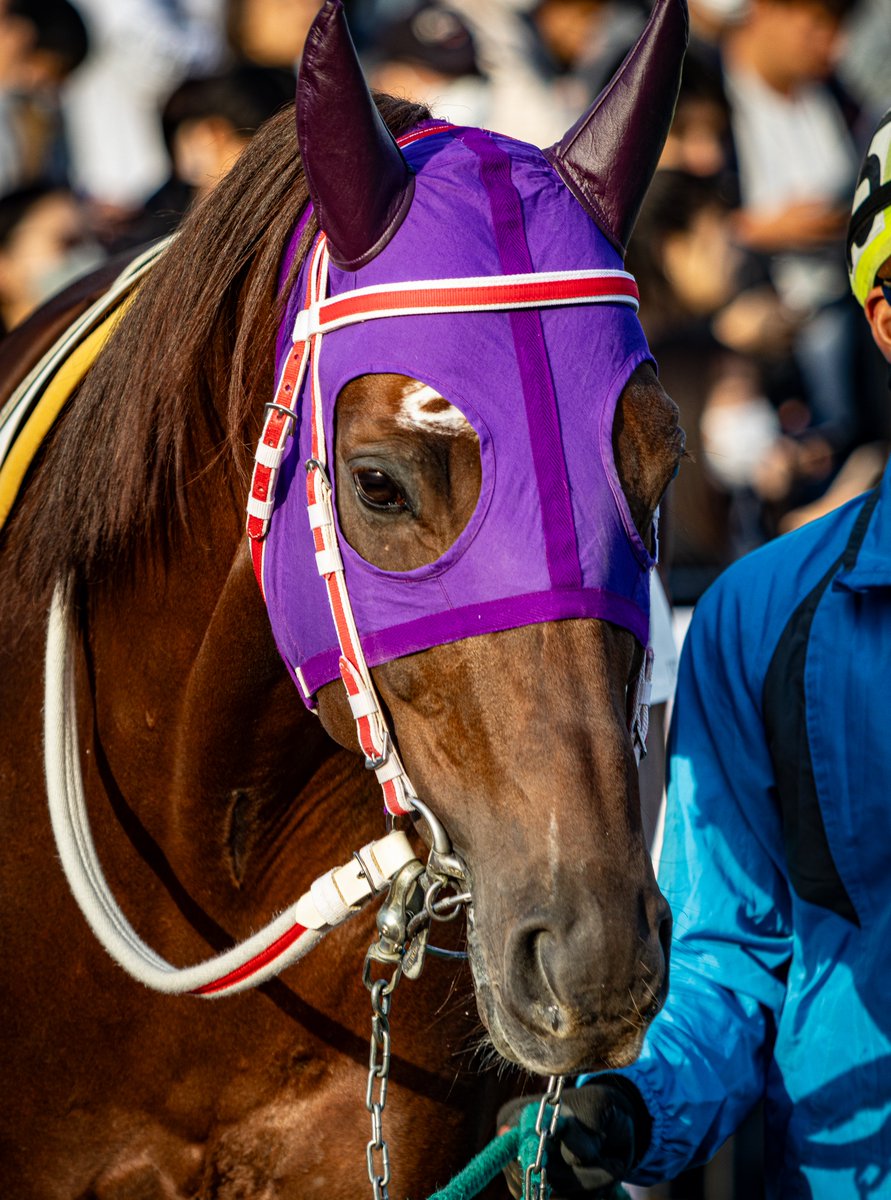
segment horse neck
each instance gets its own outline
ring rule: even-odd
[[[357,756],[338,750],[303,706],[275,648],[243,536],[241,514],[219,503],[220,493],[211,474],[191,510],[190,531],[163,562],[155,556],[126,582],[92,588],[84,609],[84,671],[79,690],[81,740],[94,821],[106,824],[107,852],[120,861],[132,860],[133,846],[148,864],[163,859],[166,871],[193,895],[200,892],[233,935],[256,925],[259,916],[294,899],[321,871],[349,858],[352,850],[380,833],[379,802],[369,802],[366,775]]]

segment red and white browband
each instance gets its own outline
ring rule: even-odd
[[[378,285],[354,290],[331,299],[312,302],[298,314],[293,331],[293,342],[304,342],[313,334],[330,332],[346,325],[378,318],[451,312],[501,311],[525,308],[542,308],[582,304],[621,303],[638,309],[639,296],[634,277],[625,272],[605,270],[575,270],[488,277],[477,277],[393,283],[384,288]]]
[[[368,768],[373,769],[381,785],[387,810],[396,816],[412,810],[416,797],[388,729],[356,629],[339,549],[325,439],[319,369],[322,335],[347,325],[380,318],[434,313],[500,311],[585,304],[621,303],[638,308],[638,291],[633,277],[626,272],[599,269],[406,282],[360,288],[327,300],[328,254],[325,236],[320,234],[312,253],[304,304],[295,321],[290,352],[282,370],[274,402],[267,406],[266,420],[255,457],[247,524],[255,573],[262,592],[264,541],[274,506],[277,475],[296,420],[296,405],[308,370],[310,374],[312,453],[307,465],[307,505],[318,570],[325,583],[340,648],[340,670]]]

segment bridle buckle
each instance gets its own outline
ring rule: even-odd
[[[385,765],[391,756],[392,744],[389,732],[385,728],[383,738],[383,746],[380,755],[373,757],[365,756],[365,769],[372,771],[376,771]]]

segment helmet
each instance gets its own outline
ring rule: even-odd
[[[881,267],[891,256],[891,109],[889,109],[879,123],[872,137],[859,174],[847,236],[846,249],[850,283],[857,301],[863,306]]]

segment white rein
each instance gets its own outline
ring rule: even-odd
[[[74,633],[66,591],[60,584],[54,593],[48,627],[45,692],[45,764],[48,798],[53,830],[64,872],[75,898],[94,935],[114,959],[133,977],[155,991],[171,994],[189,993],[210,996],[235,993],[263,982],[306,954],[334,927],[355,913],[371,896],[385,890],[398,871],[416,856],[404,833],[396,831],[362,848],[347,865],[333,869],[313,883],[311,889],[258,933],[225,952],[197,965],[179,969],[157,954],[137,934],[118,905],[104,877],[91,834],[78,749],[74,657]]]

